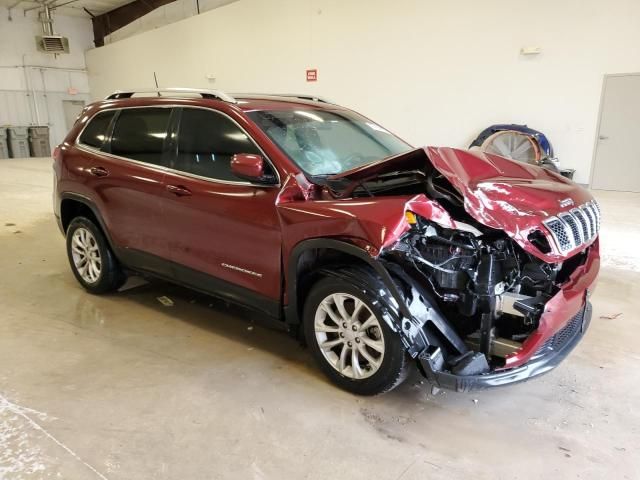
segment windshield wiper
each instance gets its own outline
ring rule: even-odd
[[[381,174],[373,178],[368,180],[383,180],[408,176],[416,177],[420,176],[421,177],[425,177],[424,172],[417,170],[410,170],[398,171]]]

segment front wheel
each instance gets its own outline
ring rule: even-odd
[[[390,391],[401,383],[407,376],[409,369],[409,363],[399,336],[391,330],[385,322],[377,299],[347,282],[336,278],[326,278],[317,282],[311,290],[305,304],[303,321],[306,341],[321,369],[332,381],[342,388],[358,395],[374,395]]]

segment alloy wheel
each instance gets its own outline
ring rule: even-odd
[[[102,260],[97,242],[93,234],[88,229],[80,227],[76,229],[73,233],[71,245],[73,262],[76,269],[81,278],[89,284],[94,284],[99,280],[102,268]]]
[[[363,301],[352,295],[344,293],[335,293],[326,297],[317,307],[314,320],[314,329],[317,342],[321,352],[328,363],[341,374],[349,378],[356,380],[367,378],[376,373],[382,364],[385,350],[385,345],[380,322],[376,316]]]

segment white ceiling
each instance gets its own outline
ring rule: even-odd
[[[57,13],[63,15],[89,17],[83,7],[89,10],[92,14],[97,15],[110,11],[118,7],[131,2],[131,0],[55,0],[46,2],[53,6],[58,5],[62,5],[54,10]],[[37,7],[43,3],[29,0],[23,1],[17,4],[18,0],[0,0],[0,6],[7,7],[12,7],[12,15],[22,14],[24,10]]]

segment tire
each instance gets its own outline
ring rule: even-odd
[[[98,226],[91,220],[85,217],[76,217],[71,222],[66,233],[66,241],[67,253],[72,272],[79,283],[90,293],[99,294],[115,291],[124,284],[126,278],[107,242],[104,235]]]
[[[306,342],[320,368],[331,381],[341,388],[355,394],[369,396],[388,392],[402,383],[408,375],[411,365],[400,338],[385,322],[377,298],[346,281],[334,276],[320,279],[311,289],[305,303],[303,314],[303,326]],[[340,302],[347,315],[352,317],[351,324],[347,321],[340,325],[334,319],[341,321],[345,318],[339,307]],[[372,316],[376,318],[367,329],[367,319]],[[355,349],[357,351],[356,368],[353,367]],[[358,313],[353,317],[355,308],[359,308]],[[342,350],[347,347],[347,353],[343,355]],[[377,362],[372,363],[370,358]],[[335,343],[335,347],[329,348]]]

